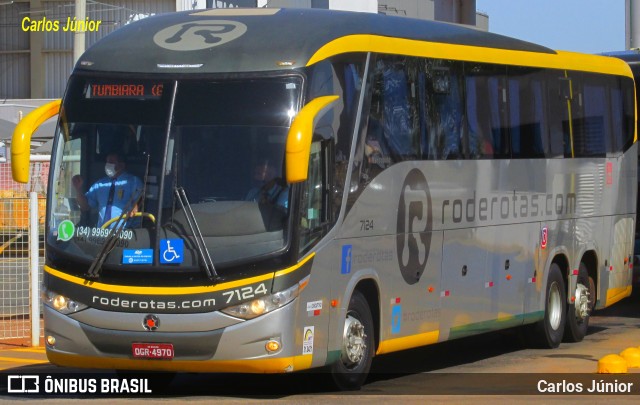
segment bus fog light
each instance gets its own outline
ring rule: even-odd
[[[56,342],[56,340],[54,336],[49,335],[46,337],[46,341],[49,346],[54,346]]]
[[[275,352],[279,350],[280,350],[281,347],[280,342],[279,342],[275,340],[271,340],[266,343],[265,347],[268,352]]]

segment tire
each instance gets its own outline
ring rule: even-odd
[[[342,339],[342,347],[340,359],[331,366],[331,374],[333,382],[339,390],[357,390],[363,385],[369,372],[374,354],[374,333],[372,317],[368,302],[361,292],[355,291],[351,297],[344,324]]]
[[[594,299],[595,289],[593,279],[589,277],[586,265],[580,262],[577,279],[576,288],[573,294],[576,298],[574,303],[567,305],[567,318],[565,330],[565,341],[570,342],[581,342],[586,335],[591,311],[594,305]]]
[[[544,318],[540,321],[532,325],[532,330],[529,336],[531,342],[535,347],[550,348],[557,348],[562,341],[565,329],[566,315],[566,291],[560,268],[555,262],[550,267],[546,285]]]

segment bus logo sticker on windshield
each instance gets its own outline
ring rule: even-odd
[[[68,241],[72,239],[75,233],[75,226],[73,222],[69,220],[64,220],[59,224],[58,229],[58,234],[57,239],[64,242]]]
[[[122,264],[129,264],[133,265],[140,264],[153,264],[153,249],[123,249],[123,253]]]
[[[153,38],[154,43],[163,48],[175,51],[194,51],[206,49],[221,45],[237,39],[247,31],[247,26],[241,22],[226,20],[199,20],[195,22],[187,22],[170,26],[156,33]]]
[[[160,244],[160,263],[165,264],[178,264],[183,262],[184,258],[184,241],[181,239],[161,239]]]
[[[412,169],[407,175],[402,186],[398,208],[396,245],[398,261],[401,273],[405,281],[410,285],[418,282],[426,266],[430,250],[432,223],[432,204],[430,192],[426,178],[420,170]]]

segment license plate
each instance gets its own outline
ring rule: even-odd
[[[174,353],[173,344],[161,343],[132,343],[132,353],[134,358],[159,359],[171,359],[174,357]]]

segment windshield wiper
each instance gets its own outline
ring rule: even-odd
[[[122,214],[116,221],[107,238],[102,248],[92,263],[89,269],[85,275],[86,278],[97,278],[100,274],[104,262],[109,254],[116,244],[120,234],[123,229],[133,210],[137,205],[138,201],[143,197],[142,193],[136,196],[135,193],[125,206],[125,209],[121,212],[126,212],[126,214]]]
[[[185,192],[182,187],[175,187],[174,190],[178,201],[182,208],[189,227],[194,238],[196,247],[203,264],[203,268],[208,278],[212,281],[218,281],[220,278],[216,272],[213,262],[210,256],[203,237]]]

